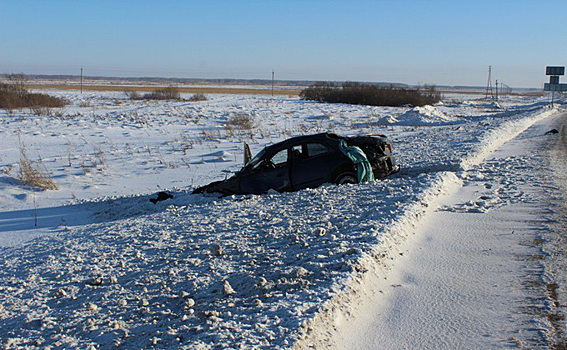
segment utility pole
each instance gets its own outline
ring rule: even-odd
[[[81,67],[80,82],[80,92],[82,95],[83,89],[83,67]]]
[[[496,95],[495,100],[498,101],[498,80],[495,81],[496,89]]]
[[[274,70],[272,70],[272,98],[274,95]]]
[[[491,98],[493,94],[493,89],[491,81],[491,66],[489,66],[488,76],[488,80],[486,89],[486,93],[485,98],[488,98],[490,92],[490,94]]]

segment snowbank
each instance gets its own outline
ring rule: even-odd
[[[433,106],[427,105],[422,107],[415,107],[395,118],[389,120],[385,119],[384,122],[389,122],[389,124],[409,126],[435,126],[451,124],[459,122],[458,118],[446,114]]]

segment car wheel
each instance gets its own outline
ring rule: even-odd
[[[347,173],[342,173],[336,178],[335,183],[340,185],[343,184],[354,184],[358,183],[358,179],[356,175],[355,174],[350,172],[345,172]]]

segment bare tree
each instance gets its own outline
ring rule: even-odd
[[[10,89],[18,94],[18,95],[23,96],[27,94],[27,90],[26,88],[27,82],[28,80],[26,75],[22,73],[11,73],[9,74],[4,74],[5,78],[10,86]]]

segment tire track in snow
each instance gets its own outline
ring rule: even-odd
[[[552,220],[549,224],[551,230],[548,235],[541,238],[544,251],[549,253],[549,260],[548,271],[551,276],[551,280],[547,287],[547,291],[552,299],[554,306],[553,311],[550,315],[550,319],[557,333],[557,348],[567,346],[567,322],[565,316],[567,312],[566,308],[567,302],[567,273],[565,269],[567,265],[567,204],[566,199],[567,195],[567,111],[563,113],[554,126],[559,132],[555,141],[550,141],[550,146],[547,153],[551,178],[550,185],[555,186],[554,196],[548,198],[554,211],[551,216]]]

